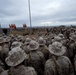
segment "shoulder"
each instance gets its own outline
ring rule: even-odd
[[[61,56],[60,58],[64,59],[69,61],[69,58],[66,56]]]
[[[45,67],[49,67],[55,64],[53,63],[52,59],[50,59],[46,61],[45,66]]]
[[[66,62],[71,63],[69,58],[65,56],[58,57],[61,59],[58,59]]]
[[[42,52],[38,51],[37,50],[37,54],[41,56],[44,56]]]
[[[0,75],[8,75],[8,70],[6,70],[2,72],[1,73]]]

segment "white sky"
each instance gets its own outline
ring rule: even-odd
[[[76,24],[76,0],[30,0],[31,8],[32,25],[33,26],[45,26],[43,25],[47,26],[60,25],[65,25],[63,24],[67,25]],[[10,23],[11,24],[14,24],[12,23],[16,24],[17,27],[22,27],[22,24],[26,23],[28,27],[29,26],[30,26],[29,16],[28,1],[29,0],[0,0],[0,22],[2,27],[8,27]]]

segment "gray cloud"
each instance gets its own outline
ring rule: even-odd
[[[30,0],[31,6],[31,10],[32,22],[32,26],[40,26],[45,23],[46,23],[50,25],[66,24],[68,23],[69,24],[75,24],[76,22],[76,0]],[[3,28],[4,27],[8,27],[9,24],[14,23],[19,27],[23,25],[22,24],[26,23],[29,27],[30,26],[29,19],[29,14],[28,9],[29,11],[28,6],[28,0],[0,0],[0,20]]]

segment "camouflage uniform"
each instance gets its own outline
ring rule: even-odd
[[[28,64],[28,66],[30,66],[34,67],[38,74],[39,75],[43,75],[44,70],[44,66],[45,60],[44,56],[41,52],[37,51],[33,51],[29,53]]]
[[[0,60],[0,73],[4,71],[5,67],[3,62]]]
[[[50,53],[46,45],[45,46],[46,42],[43,37],[39,37],[38,41],[39,45],[38,51],[42,52],[43,53],[46,60],[50,59],[49,58],[49,53]]]
[[[50,59],[46,61],[45,68],[45,75],[74,75],[74,73],[72,65],[69,59],[70,58],[65,57],[67,56],[63,56],[66,52],[66,48],[59,42],[55,42],[51,45],[49,45],[49,50],[52,55],[52,59],[51,57]]]
[[[46,60],[50,59],[49,58],[49,54],[50,54],[48,49],[46,45],[42,45],[41,47],[40,45],[38,50],[43,53]]]
[[[60,58],[59,56],[55,62],[52,58],[47,61],[45,65],[45,75],[74,75],[74,73],[72,65],[69,59],[65,56],[61,56]]]
[[[37,75],[36,72],[33,67],[26,67],[22,65],[14,67],[12,67],[8,70],[1,73],[0,75]]]
[[[27,47],[27,45],[23,44],[21,48],[23,49],[26,54],[30,53],[30,51]]]

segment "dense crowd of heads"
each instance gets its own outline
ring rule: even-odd
[[[29,35],[21,35],[17,34],[15,35],[11,34],[7,36],[5,35],[0,35],[0,75],[75,75],[76,73],[76,27],[70,26],[72,27],[59,26],[61,27],[57,27],[47,28],[46,31],[45,35],[40,31],[37,32],[37,37],[39,38],[34,37],[30,37],[30,33]]]

